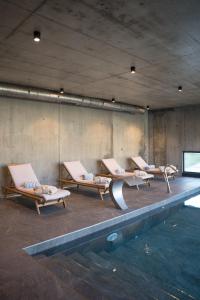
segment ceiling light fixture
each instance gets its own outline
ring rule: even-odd
[[[115,103],[116,102],[115,98],[112,98],[112,103]]]
[[[133,75],[136,71],[136,70],[135,66],[131,66],[131,72]]]
[[[41,35],[39,31],[34,31],[33,35],[34,37],[34,42],[40,42],[41,38]]]
[[[179,86],[178,89],[179,92],[182,92],[182,86]]]
[[[60,94],[64,94],[64,89],[62,88],[60,88]]]
[[[150,106],[146,106],[146,109],[149,110],[150,110]]]

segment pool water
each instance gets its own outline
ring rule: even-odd
[[[200,208],[182,207],[168,218],[145,232],[140,234],[136,234],[128,229],[129,233],[124,239],[123,232],[119,230],[108,236],[103,237],[104,241],[102,244],[97,240],[87,243],[70,251],[65,249],[50,256],[40,256],[40,262],[62,281],[67,288],[76,291],[76,299],[128,299],[132,300],[155,299],[179,299],[184,300],[193,299],[200,300]]]

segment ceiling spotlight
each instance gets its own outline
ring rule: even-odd
[[[131,66],[131,72],[133,75],[136,71],[136,70],[135,66]]]
[[[112,98],[112,103],[115,103],[116,102],[115,98]]]
[[[146,110],[150,110],[150,106],[146,106]]]
[[[182,92],[182,86],[179,86],[178,89],[179,92]]]
[[[40,42],[41,38],[41,35],[39,31],[34,31],[34,34],[33,32],[34,39],[32,39],[36,42]]]
[[[62,88],[60,88],[60,94],[64,94],[64,89]]]

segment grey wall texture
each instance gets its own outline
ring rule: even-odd
[[[200,129],[199,122],[200,110],[200,106],[193,106],[189,107],[179,108],[176,109],[150,112],[149,117],[149,162],[156,163],[154,164],[161,165],[167,163],[171,163],[177,165],[180,171],[182,168],[182,151],[186,150],[187,151],[200,151]]]
[[[56,184],[61,172],[59,166],[63,161],[74,160],[81,160],[82,162],[89,171],[95,172],[99,171],[98,166],[98,161],[102,158],[115,157],[124,168],[127,168],[128,164],[127,158],[133,155],[141,154],[143,156],[147,157],[148,153],[148,128],[147,115],[134,114],[136,115],[71,106],[10,99],[0,99],[0,183],[2,187],[8,180],[6,165],[12,163],[22,163],[31,162],[40,182],[47,183]]]

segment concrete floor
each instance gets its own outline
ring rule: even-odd
[[[124,188],[124,195],[130,210],[124,212],[116,209],[108,196],[104,202],[100,200],[96,193],[83,190],[78,192],[74,191],[68,199],[68,207],[64,210],[62,206],[41,208],[41,216],[38,216],[32,203],[27,200],[18,198],[10,200],[1,200],[0,205],[0,215],[1,221],[0,232],[1,236],[0,251],[1,255],[0,262],[0,299],[79,299],[76,294],[71,291],[65,290],[63,283],[50,272],[22,250],[22,248],[38,242],[64,234],[126,213],[162,200],[183,192],[189,190],[199,187],[199,179],[195,178],[178,178],[171,183],[173,194],[167,194],[164,182],[160,181],[153,181],[151,187],[142,187],[140,191],[130,188]]]

